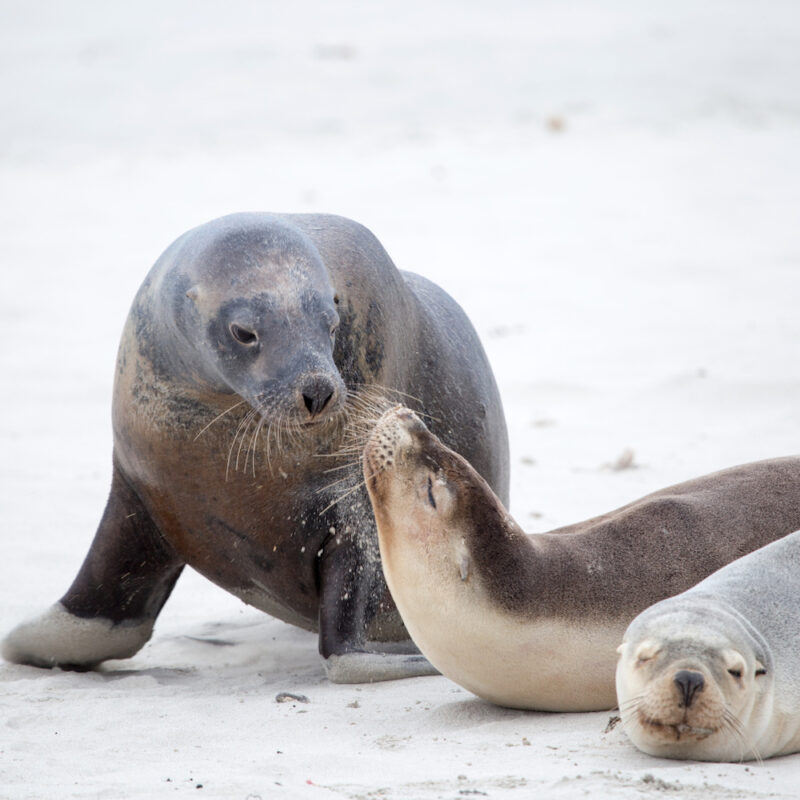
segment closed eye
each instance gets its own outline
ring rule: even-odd
[[[436,510],[437,506],[433,495],[432,488],[432,480],[430,476],[428,478],[428,499],[432,507]]]
[[[767,671],[766,670],[765,668],[760,668],[755,671],[755,676],[765,675]]]
[[[739,669],[728,669],[728,673],[736,679],[741,679],[742,675],[742,671]]]

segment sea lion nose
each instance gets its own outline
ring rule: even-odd
[[[696,693],[703,690],[705,681],[703,675],[698,672],[690,670],[679,670],[674,677],[674,681],[683,696],[683,707],[688,708],[691,704]]]
[[[335,391],[333,383],[327,378],[323,376],[317,376],[307,381],[302,388],[302,397],[304,405],[311,418],[318,416],[324,410],[331,400]]]
[[[397,407],[391,411],[397,420],[401,422],[407,431],[411,433],[427,432],[427,428],[417,415],[417,414],[405,407]]]

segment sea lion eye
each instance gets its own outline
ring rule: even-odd
[[[734,678],[738,680],[742,678],[742,673],[741,669],[733,669],[733,668],[727,670],[729,674],[733,676]]]
[[[758,676],[765,675],[767,671],[766,670],[766,669],[762,667],[757,669],[756,668],[755,675]]]
[[[433,495],[432,488],[432,480],[430,476],[428,476],[428,482],[427,487],[428,499],[432,507],[436,510],[437,506]]]
[[[231,334],[235,340],[243,344],[249,345],[254,344],[257,340],[257,334],[253,331],[247,329],[235,323],[231,323],[230,328]]]
[[[639,667],[652,660],[659,654],[661,649],[656,641],[646,640],[638,646],[635,652],[635,666]]]

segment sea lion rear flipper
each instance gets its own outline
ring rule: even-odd
[[[158,531],[141,501],[115,465],[109,499],[99,527],[82,566],[72,585],[62,599],[43,614],[16,627],[2,643],[2,656],[9,661],[37,666],[88,669],[107,659],[131,657],[149,640],[156,617],[166,601],[182,569],[183,565]]]

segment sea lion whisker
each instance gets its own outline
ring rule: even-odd
[[[225,479],[227,483],[229,475],[233,451],[235,447],[241,431],[247,426],[249,426],[249,422],[255,412],[252,408],[243,418],[239,423],[233,437],[228,451],[228,455],[226,465]],[[235,470],[238,470],[238,453],[237,456],[237,460]],[[239,449],[241,450],[241,444]]]
[[[344,427],[348,430],[355,430],[374,427],[381,415],[381,414],[371,410],[361,409],[350,409]]]
[[[356,387],[361,386],[366,387],[367,393],[371,395],[375,394],[389,401],[389,395],[393,395],[413,401],[421,407],[423,406],[422,400],[416,396],[398,389],[381,384],[355,384]]]
[[[292,418],[288,414],[284,414],[283,421],[283,428],[282,432],[284,449],[287,451],[291,451],[295,448],[296,440],[295,431]]]
[[[319,513],[319,517],[343,500],[365,486],[367,480],[361,480],[347,491],[337,497],[331,502],[321,511]]]
[[[329,457],[339,459],[346,459],[350,462],[355,461],[360,461],[360,458],[363,448],[359,447],[345,450],[339,450],[334,453],[328,454],[318,454],[322,457]]]
[[[357,468],[361,466],[360,460],[357,460],[341,465],[324,469],[321,471],[325,474],[345,470],[351,470]],[[331,454],[318,454],[324,456]]]
[[[381,384],[367,384],[354,382],[347,385],[347,391],[349,395],[366,397],[385,398],[386,394],[385,387]]]
[[[349,428],[360,428],[373,427],[378,421],[386,410],[364,407],[355,407],[350,410],[347,424]]]
[[[443,421],[442,419],[422,410],[415,410],[415,414],[420,417],[426,421],[430,421],[438,423],[442,423]]]
[[[377,421],[384,413],[398,404],[383,399],[377,402],[375,399],[354,395],[347,399],[347,407],[353,412],[356,417],[366,417]]]
[[[351,433],[359,431],[364,431],[373,428],[377,421],[377,419],[371,417],[367,418],[363,416],[355,416],[351,415],[348,419],[345,428],[347,432]]]
[[[285,424],[285,428],[284,432],[286,436],[287,444],[287,449],[293,450],[305,441],[303,434],[303,425],[294,418],[287,414]],[[323,422],[318,424],[320,430],[324,430],[325,423]]]
[[[292,446],[296,447],[304,445],[306,441],[305,430],[304,426],[297,419],[292,419],[290,422],[290,437],[292,440]],[[322,436],[330,430],[332,420],[326,420],[319,424]]]
[[[252,455],[252,476],[256,478],[256,458],[258,438],[265,423],[266,418],[262,415],[259,420],[254,433],[252,437],[250,446]]]
[[[283,426],[284,413],[281,409],[278,414],[275,425],[276,443],[277,450],[279,453],[284,451],[282,437],[284,425]]]
[[[353,395],[351,399],[351,406],[374,412],[380,412],[382,408],[385,411],[399,404],[395,401],[385,396],[374,394],[369,394],[362,393]]]
[[[245,450],[245,459],[243,467],[243,471],[245,474],[248,470],[248,463],[250,458],[253,436],[251,433],[250,439]],[[250,427],[249,424],[247,429],[242,436],[242,443],[243,445],[249,431]],[[255,429],[257,431],[259,423],[257,421]],[[253,465],[255,460],[253,456]],[[238,466],[238,459],[237,461],[237,468]],[[255,419],[254,415],[253,419]]]
[[[340,455],[347,452],[353,452],[357,451],[360,452],[364,449],[362,444],[358,442],[349,442],[340,446],[333,455]]]
[[[643,703],[638,702],[622,713],[622,708],[620,713],[621,727],[627,732],[629,728],[635,728],[639,723],[638,714],[642,707]]]
[[[221,419],[229,413],[248,401],[243,399],[216,416],[207,424],[203,427],[195,437],[193,441],[197,441],[213,424]]]
[[[373,430],[378,420],[371,418],[361,418],[355,420],[349,421],[347,425],[347,431],[351,433],[367,434]]]
[[[234,463],[234,471],[239,472],[239,464],[241,452],[245,439],[247,430],[248,430],[253,417],[248,413],[247,423],[241,430],[241,435],[237,434],[236,441],[238,441],[238,446]]]
[[[357,434],[362,435],[366,435],[373,430],[378,423],[380,416],[376,417],[371,416],[359,415],[352,419],[347,426],[347,432],[354,436]]]
[[[336,451],[339,455],[346,452],[359,452],[363,451],[363,447],[369,436],[369,432],[359,432],[348,427],[343,433],[339,444]]]
[[[642,704],[643,700],[643,695],[636,695],[619,704],[619,711],[626,711],[634,710]]]
[[[350,407],[364,411],[377,412],[391,408],[394,404],[386,398],[376,398],[354,393],[348,397],[347,402]]]
[[[343,483],[352,482],[353,478],[353,475],[348,475],[344,477],[333,481],[325,485],[314,490],[315,493],[318,494],[331,489],[332,488]]]
[[[346,406],[350,423],[353,424],[363,419],[377,421],[386,411],[393,407],[392,404],[382,404],[378,405],[359,399],[352,399],[347,402]]]
[[[234,468],[237,473],[239,470],[239,463],[242,449],[247,436],[247,434],[253,421],[259,413],[257,409],[252,409],[246,417],[247,423],[242,430],[241,435],[239,438],[239,446],[237,452]]]
[[[400,404],[384,395],[373,398],[369,396],[363,398],[365,411],[369,412],[373,422],[376,422],[385,413],[393,408],[402,407],[405,403]],[[386,393],[391,393],[399,395],[403,398],[413,400],[419,407],[412,410],[418,415],[426,420],[442,423],[442,420],[423,410],[424,407],[422,401],[418,398],[398,390],[387,387],[376,387]],[[358,400],[363,399],[359,397]]]
[[[730,730],[740,742],[740,762],[744,760],[747,753],[752,754],[754,760],[761,765],[763,760],[756,746],[749,741],[745,727],[735,714],[727,708],[723,711],[722,725]]]

